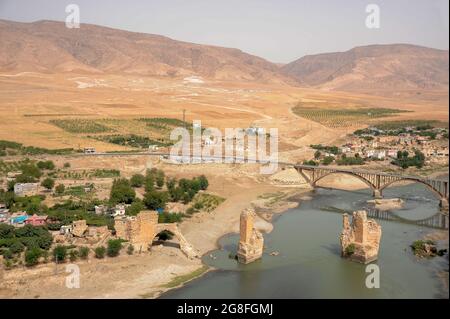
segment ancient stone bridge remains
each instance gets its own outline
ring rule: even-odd
[[[158,213],[155,211],[142,211],[135,217],[115,217],[115,224],[116,236],[122,239],[129,241],[133,246],[136,252],[147,251],[150,246],[157,235],[163,231],[170,231],[178,239],[181,251],[189,258],[192,259],[199,256],[198,252],[188,242],[181,233],[176,223],[158,223]]]

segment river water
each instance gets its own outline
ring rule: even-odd
[[[228,255],[236,253],[239,238],[237,234],[227,235],[219,241],[221,248],[203,257],[203,262],[218,269],[188,283],[182,287],[164,294],[161,298],[437,298],[445,296],[441,278],[436,274],[440,271],[448,270],[448,256],[429,259],[419,259],[414,256],[410,248],[411,243],[434,230],[420,226],[392,221],[376,220],[382,227],[382,236],[377,264],[380,270],[380,288],[368,289],[365,284],[367,274],[365,265],[349,261],[340,257],[339,235],[342,228],[342,213],[323,210],[324,207],[333,207],[351,211],[368,207],[366,201],[371,198],[370,190],[353,192],[337,190],[319,189],[313,192],[312,200],[303,201],[299,207],[282,214],[274,220],[274,230],[269,234],[265,234],[265,252],[261,260],[248,265],[240,265]],[[432,216],[438,212],[438,198],[422,185],[413,184],[405,186],[395,187],[384,190],[384,198],[398,197],[405,200],[405,207],[391,212],[404,218],[415,220]],[[276,257],[269,254],[275,251],[280,252]]]

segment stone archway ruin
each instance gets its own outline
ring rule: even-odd
[[[115,221],[116,237],[129,241],[136,251],[146,251],[153,241],[156,236],[161,232],[165,230],[170,231],[179,241],[180,249],[187,257],[191,259],[199,257],[199,253],[194,248],[184,237],[175,223],[158,223],[158,213],[155,211],[142,211],[134,217],[127,216],[125,217],[116,217]]]

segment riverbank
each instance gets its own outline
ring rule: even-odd
[[[69,263],[56,265],[52,263],[42,264],[32,268],[21,267],[10,270],[0,269],[0,298],[155,298],[165,292],[206,273],[212,269],[205,269],[201,259],[190,260],[183,255],[176,242],[168,242],[164,245],[153,246],[152,251],[130,256],[124,251],[119,257],[100,259],[92,257],[87,261],[80,261],[74,262],[80,268],[80,288],[71,289],[66,287],[66,267]],[[209,177],[211,186],[209,191],[227,199],[212,212],[200,212],[185,220],[180,225],[181,231],[186,239],[203,255],[217,247],[217,240],[224,235],[238,231],[240,214],[243,209],[251,206],[253,201],[258,201],[260,196],[265,194],[294,193],[294,189],[268,183],[249,176],[238,176],[226,173]],[[270,198],[271,206],[277,211],[293,207],[291,203],[284,207],[281,201],[282,197],[276,199]],[[260,224],[267,231],[271,231],[272,223],[261,218]]]

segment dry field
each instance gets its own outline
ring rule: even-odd
[[[281,151],[287,159],[296,158],[304,153],[304,146],[314,143],[329,143],[359,127],[366,125],[364,116],[357,121],[338,118],[339,122],[352,123],[343,125],[326,124],[331,120],[321,121],[310,115],[297,115],[291,110],[299,104],[331,109],[354,109],[362,106],[370,108],[391,108],[410,112],[383,115],[377,120],[402,119],[434,119],[448,121],[448,94],[444,92],[432,92],[415,96],[411,94],[397,97],[386,98],[338,92],[331,92],[280,85],[269,85],[248,83],[223,82],[204,80],[175,79],[108,75],[45,74],[26,72],[17,74],[0,74],[0,116],[1,121],[0,140],[16,141],[28,145],[50,148],[72,148],[95,147],[100,151],[125,150],[131,147],[108,143],[109,136],[121,134],[145,136],[153,140],[163,141],[168,138],[137,119],[160,117],[181,120],[185,109],[186,121],[201,120],[203,126],[224,127],[246,127],[253,125],[269,128],[275,127],[279,129]]]

